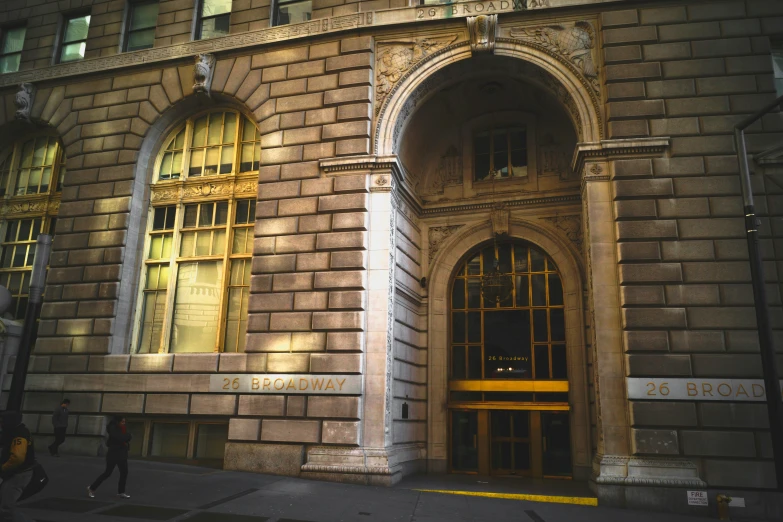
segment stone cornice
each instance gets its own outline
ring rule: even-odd
[[[87,74],[104,72],[149,64],[163,65],[167,62],[189,58],[202,53],[219,53],[250,49],[279,42],[299,40],[320,35],[337,34],[362,28],[410,24],[457,18],[465,18],[479,14],[495,14],[512,13],[531,10],[546,10],[588,4],[616,3],[623,0],[487,0],[480,1],[409,7],[356,13],[347,15],[318,19],[307,22],[243,32],[206,40],[201,40],[103,57],[93,58],[64,64],[0,75],[0,87],[72,77]]]
[[[583,143],[577,144],[572,161],[572,167],[576,173],[582,173],[586,162],[590,160],[601,161],[624,156],[639,157],[659,156],[670,146],[670,137],[661,137],[659,138],[639,138],[608,140],[592,143]]]
[[[561,196],[549,196],[525,199],[511,200],[503,200],[502,203],[508,207],[513,208],[527,206],[559,204],[581,202],[581,195],[563,195]],[[449,206],[422,209],[422,217],[440,214],[493,209],[497,204],[497,202],[488,202]]]

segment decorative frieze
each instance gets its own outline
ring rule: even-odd
[[[376,70],[376,114],[378,114],[385,101],[399,80],[415,65],[431,55],[453,43],[457,40],[457,35],[440,37],[424,38],[379,43],[377,47]]]
[[[581,215],[570,215],[568,216],[558,216],[541,218],[550,223],[563,233],[577,248],[580,252],[582,249],[583,239]]]
[[[458,230],[464,226],[460,224],[461,225],[454,225],[435,227],[430,228],[428,232],[428,238],[429,252],[428,259],[430,264],[435,257],[444,243]]]
[[[221,179],[216,177],[208,180],[197,178],[184,181],[168,183],[159,183],[152,186],[150,199],[152,203],[175,202],[181,200],[195,200],[227,198],[233,195],[237,197],[250,197],[256,194],[257,188],[256,178],[235,178]]]

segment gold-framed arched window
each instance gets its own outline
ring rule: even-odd
[[[247,117],[234,110],[215,110],[195,115],[173,130],[164,141],[156,162],[151,190],[144,264],[142,268],[139,301],[139,318],[134,337],[136,352],[143,353],[243,352],[245,344],[258,170],[260,158],[260,137],[258,129]]]
[[[468,256],[454,276],[451,287],[451,343],[449,377],[452,381],[473,380],[567,380],[567,370],[565,336],[565,312],[562,284],[556,265],[546,254],[532,244],[520,241],[507,241],[487,246]],[[499,303],[489,301],[482,296],[482,278],[491,271],[496,258],[500,271],[511,276],[514,288],[507,298]]]
[[[12,295],[12,305],[6,313],[18,320],[24,320],[26,310],[31,272],[37,236],[42,233],[54,235],[57,214],[59,209],[62,186],[65,175],[65,156],[58,138],[49,134],[42,133],[19,140],[0,152],[0,215],[0,248],[0,285],[6,287]]]

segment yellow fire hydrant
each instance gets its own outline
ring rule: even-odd
[[[729,508],[729,503],[731,502],[732,498],[726,495],[718,494],[716,499],[717,501],[718,515],[720,520],[730,521]]]

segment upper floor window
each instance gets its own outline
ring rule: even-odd
[[[205,39],[227,35],[229,32],[232,0],[201,0],[198,19],[196,39]]]
[[[65,175],[65,158],[58,140],[50,136],[38,136],[25,140],[20,140],[7,149],[0,151],[0,194],[5,220],[0,223],[0,245],[2,249],[0,256],[0,284],[9,290],[13,300],[9,311],[15,319],[24,319],[29,291],[29,286],[37,236],[42,233],[53,234],[59,205],[61,182]]]
[[[59,62],[62,63],[84,59],[86,50],[86,44],[91,16],[88,14],[83,14],[68,17],[64,21],[62,31],[62,37],[59,56]]]
[[[312,14],[312,0],[277,0],[274,4],[273,26],[299,23],[311,20]]]
[[[151,48],[153,46],[159,8],[159,4],[157,0],[145,1],[131,3],[129,7],[128,24],[126,34],[124,51],[134,51]]]
[[[260,153],[260,138],[258,130],[250,120],[233,111],[215,111],[194,117],[172,132],[166,140],[156,163],[156,175],[152,190],[145,265],[142,274],[140,305],[141,315],[135,342],[139,353],[182,352],[244,352],[255,213],[255,199],[251,197],[257,182]],[[204,176],[213,176],[208,185],[202,181]],[[182,187],[172,191],[172,185]]]
[[[0,30],[0,37],[2,37],[2,43],[0,46],[0,74],[15,72],[19,70],[20,60],[25,38],[26,30],[25,26]]]
[[[479,181],[495,179],[520,178],[527,178],[527,133],[525,127],[516,127],[501,129],[492,129],[474,134],[474,181]]]
[[[783,42],[773,42],[772,58],[773,66],[775,87],[778,97],[783,96]]]

